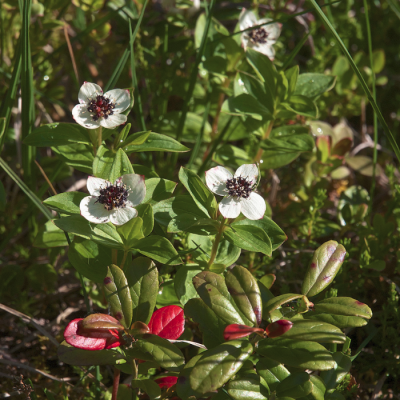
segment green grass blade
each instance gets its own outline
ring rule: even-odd
[[[288,59],[287,59],[282,67],[283,72],[291,63],[302,47],[308,38],[310,34],[310,32],[307,32],[301,40],[295,47],[293,51],[291,53]]]
[[[396,16],[400,19],[400,5],[398,1],[396,0],[387,0],[387,2]]]
[[[147,131],[146,127],[141,98],[140,93],[138,89],[138,84],[137,80],[135,64],[134,47],[134,38],[131,27],[131,23],[129,19],[130,48],[131,68],[132,84],[133,89],[134,87],[134,95],[136,99],[134,106],[136,110],[136,113],[139,117],[140,122],[142,131]]]
[[[375,188],[376,184],[375,177],[376,173],[377,155],[378,129],[378,125],[377,116],[375,111],[373,117],[374,133],[374,137],[373,160],[373,167],[371,184],[370,193],[370,199],[369,212],[371,215]],[[368,1],[364,0],[364,7],[365,13],[366,25],[368,44],[369,58],[372,77],[372,94],[375,101],[376,101],[376,95],[375,74],[373,68],[373,59],[372,40],[370,24],[369,20]]]
[[[0,159],[0,166],[20,188],[28,197],[33,203],[43,214],[48,220],[52,220],[52,215],[50,211],[43,205],[41,201],[36,195],[17,175],[7,164],[1,157]]]
[[[18,41],[14,57],[14,65],[13,72],[11,77],[10,84],[0,110],[0,116],[6,118],[5,127],[6,132],[11,116],[11,111],[16,98],[17,89],[20,78],[21,68],[22,64],[21,47],[21,40]],[[0,154],[1,152],[5,138],[4,134],[0,140]]]
[[[128,47],[124,52],[116,67],[113,72],[111,77],[105,86],[104,91],[106,91],[116,86],[118,80],[124,68],[129,57],[130,51]],[[149,0],[145,0],[142,8],[141,13],[136,24],[135,29],[132,35],[132,46],[135,39],[141,24],[148,1]]]
[[[317,12],[322,19],[328,31],[330,31],[338,43],[343,52],[347,58],[353,70],[357,76],[366,95],[378,118],[380,123],[381,123],[387,137],[398,160],[400,161],[400,151],[399,147],[382,114],[361,73],[356,65],[354,61],[340,37],[332,25],[315,0],[310,0],[314,7]]]
[[[189,103],[192,97],[195,86],[197,80],[198,68],[203,56],[207,41],[208,37],[208,34],[211,23],[214,8],[215,0],[211,0],[204,30],[200,46],[196,56],[195,64],[194,65],[190,76],[189,87],[187,92],[185,98],[182,109],[180,118],[177,129],[176,140],[180,141],[185,123],[187,114],[189,107]],[[172,164],[175,164],[178,155],[176,153],[175,157],[175,162]]]

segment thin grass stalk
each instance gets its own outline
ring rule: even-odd
[[[290,55],[285,62],[281,69],[284,71],[291,63],[302,47],[308,38],[310,34],[310,32],[306,32],[306,33],[303,37],[300,42],[298,42],[294,49],[291,53]]]
[[[378,130],[378,124],[376,112],[374,112],[373,115],[374,137],[373,160],[373,164],[372,179],[370,191],[370,196],[369,213],[372,214],[372,208],[376,184],[375,179],[376,174],[377,154]],[[376,101],[376,93],[375,74],[373,68],[373,62],[372,39],[371,30],[369,18],[368,3],[366,0],[364,0],[364,5],[366,24],[369,58],[371,71],[372,83],[372,94],[375,101]]]
[[[147,131],[146,127],[141,98],[138,87],[135,64],[134,47],[134,38],[131,27],[131,22],[129,19],[130,48],[131,73],[132,82],[132,86],[134,89],[134,95],[136,98],[134,105],[136,109],[136,113],[139,117],[140,122],[142,131]]]
[[[208,120],[209,113],[211,106],[211,91],[209,88],[208,94],[208,98],[206,106],[204,113],[201,127],[200,132],[197,137],[196,140],[194,148],[192,149],[191,156],[188,163],[187,168],[190,169],[193,163],[196,159],[198,155],[202,141],[203,141],[205,131],[205,127]]]
[[[130,49],[130,45],[125,50],[122,56],[113,72],[111,77],[105,86],[105,91],[109,90],[110,88],[115,87],[118,80],[124,68],[129,57]],[[139,17],[132,35],[133,39],[132,38],[132,43],[134,42],[141,24],[147,4],[148,4],[148,0],[145,0]]]
[[[17,89],[20,78],[22,64],[21,43],[21,39],[18,40],[14,57],[14,66],[12,75],[10,80],[10,84],[8,90],[1,107],[0,116],[6,118],[5,127],[5,131],[6,133],[10,121],[12,108],[16,98]],[[0,139],[0,153],[1,153],[4,143],[6,135],[4,134]]]
[[[388,139],[397,158],[400,162],[400,151],[399,147],[382,114],[368,86],[350,54],[340,37],[332,25],[315,0],[310,0],[314,7],[317,12],[323,21],[326,27],[331,33],[334,37],[338,43],[344,54],[347,58],[353,70],[357,76],[365,93],[379,120],[385,132],[387,139]]]
[[[189,109],[189,104],[192,97],[195,86],[197,79],[198,72],[198,68],[203,56],[208,38],[208,34],[211,23],[213,12],[214,10],[215,0],[211,0],[204,30],[199,49],[197,53],[195,63],[192,70],[189,81],[189,86],[184,101],[178,125],[177,129],[176,140],[179,142],[182,136],[187,114]],[[178,152],[173,155],[172,167],[175,165],[178,157]]]

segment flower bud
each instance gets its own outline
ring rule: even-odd
[[[268,325],[265,331],[266,331],[268,337],[271,338],[279,337],[291,329],[293,324],[291,321],[285,320],[279,320],[275,322]]]
[[[233,340],[248,336],[255,332],[262,336],[264,331],[262,328],[255,328],[244,325],[235,324],[231,324],[226,327],[224,331],[224,340],[226,341]]]

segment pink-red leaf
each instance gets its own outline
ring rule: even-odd
[[[293,323],[291,321],[285,320],[278,320],[273,323],[269,324],[265,330],[269,338],[273,338],[278,337],[282,335],[292,328]]]
[[[178,379],[178,377],[176,376],[166,376],[168,377],[164,377],[156,379],[155,381],[161,389],[166,388],[173,387],[171,386],[175,385]]]
[[[180,337],[184,330],[184,326],[185,322],[183,309],[178,306],[172,305],[170,306],[162,307],[154,312],[149,322],[148,326],[151,333],[157,335],[162,338],[175,340]]]
[[[224,340],[226,341],[233,340],[248,336],[253,333],[255,332],[259,334],[263,335],[264,330],[261,328],[255,328],[244,325],[236,324],[231,324],[226,327],[224,331]]]
[[[67,343],[77,348],[87,350],[97,350],[110,349],[121,345],[121,340],[117,330],[110,330],[106,331],[102,329],[100,330],[95,330],[91,329],[85,330],[82,325],[83,318],[78,318],[69,323],[64,332],[64,337]]]

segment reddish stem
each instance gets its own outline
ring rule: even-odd
[[[115,367],[114,368],[114,374],[113,385],[112,396],[112,400],[117,400],[118,388],[119,388],[120,376],[120,370]]]

